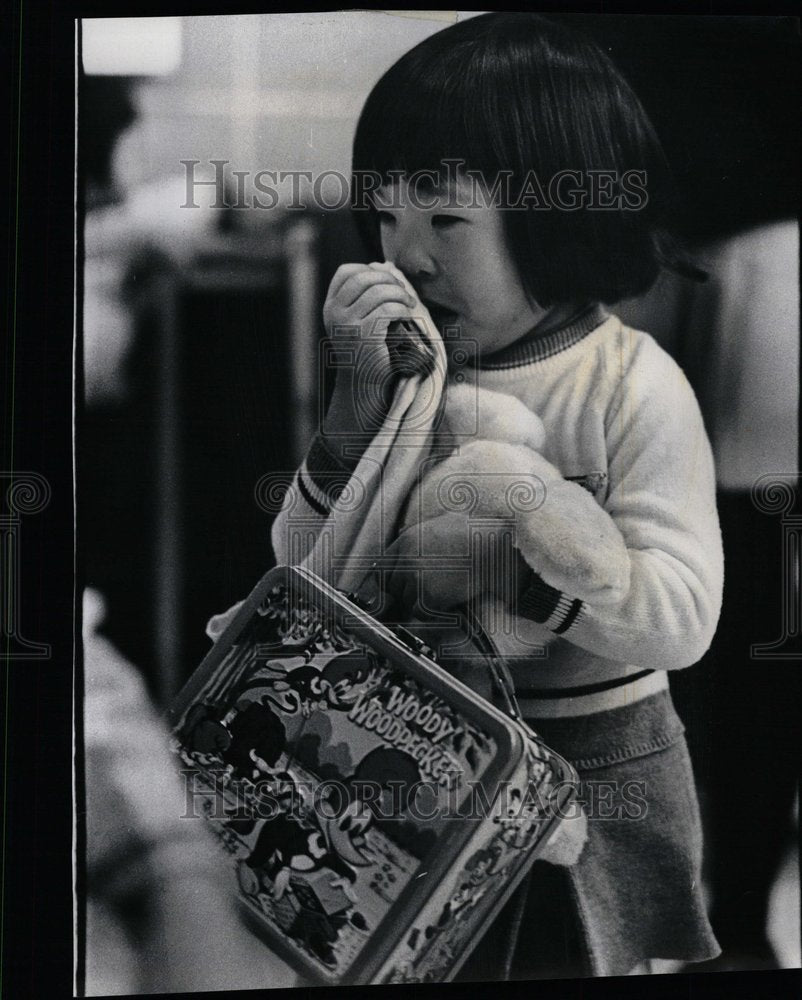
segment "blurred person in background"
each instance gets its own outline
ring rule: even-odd
[[[793,811],[797,794],[798,728],[802,681],[796,662],[752,656],[751,645],[778,638],[786,624],[782,610],[793,576],[784,574],[781,519],[759,510],[750,492],[761,477],[772,473],[792,484],[796,467],[799,345],[798,224],[790,218],[741,231],[699,249],[695,257],[709,272],[706,285],[681,285],[667,276],[645,299],[630,303],[625,311],[630,324],[660,328],[697,389],[714,450],[726,571],[722,616],[712,646],[695,671],[677,682],[678,700],[686,718],[701,790],[706,833],[706,877],[711,897],[711,918],[723,955],[704,966],[712,971],[783,967],[781,959],[769,937],[769,900],[784,857],[795,843]]]
[[[289,987],[297,984],[297,975],[249,932],[241,921],[230,871],[221,861],[220,849],[202,816],[194,811],[190,791],[183,783],[170,750],[168,730],[152,705],[140,674],[99,631],[104,611],[102,595],[87,587],[83,601],[84,723],[84,772],[86,818],[86,881],[84,995],[91,996]]]
[[[79,517],[86,583],[83,599],[83,660],[84,802],[79,804],[87,850],[83,861],[86,883],[83,968],[78,969],[79,988],[87,996],[295,986],[297,976],[244,928],[236,906],[234,889],[215,839],[200,816],[191,816],[191,801],[169,749],[169,733],[151,701],[142,673],[105,635],[108,600],[104,592],[131,585],[136,573],[135,562],[117,558],[120,531],[140,531],[127,490],[143,486],[127,476],[138,468],[130,449],[137,432],[124,405],[131,394],[126,365],[135,346],[135,325],[125,287],[130,267],[149,242],[125,224],[125,202],[114,181],[111,165],[115,142],[135,117],[129,80],[81,78],[81,159],[86,207],[83,315],[85,411],[80,422]]]

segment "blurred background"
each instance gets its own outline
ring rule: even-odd
[[[102,633],[139,667],[157,704],[165,707],[208,650],[205,622],[244,596],[272,564],[270,522],[258,484],[288,482],[311,438],[328,390],[317,361],[323,294],[338,264],[365,259],[337,176],[348,177],[352,137],[363,100],[383,71],[416,42],[471,12],[354,12],[88,20],[80,23],[78,101],[81,321],[76,430],[80,574],[106,603]],[[685,369],[699,397],[716,455],[727,566],[724,611],[717,641],[701,665],[672,677],[672,690],[688,731],[705,816],[711,917],[725,951],[716,969],[799,965],[797,738],[800,700],[798,600],[783,555],[783,524],[754,504],[750,491],[761,476],[797,471],[799,293],[798,289],[799,61],[797,25],[788,18],[561,17],[594,38],[609,52],[639,94],[663,141],[684,201],[675,228],[711,276],[704,286],[663,277],[649,295],[616,309],[625,321],[651,332]],[[253,180],[260,171],[330,172],[314,198],[310,184],[263,174],[261,193]],[[770,657],[752,655],[753,643],[774,644]]]

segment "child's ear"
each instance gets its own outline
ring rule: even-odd
[[[545,438],[545,430],[541,419],[516,397],[473,385],[448,384],[446,401],[446,419],[449,429],[457,438],[457,443],[462,444],[472,440],[482,439],[524,445],[536,451],[542,448]]]

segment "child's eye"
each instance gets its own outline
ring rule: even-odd
[[[434,215],[432,218],[432,225],[434,229],[444,230],[452,228],[463,220],[456,216],[444,215]]]

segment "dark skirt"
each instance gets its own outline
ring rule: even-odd
[[[499,979],[506,960],[512,979],[624,975],[644,960],[657,958],[696,962],[715,957],[720,951],[707,917],[701,887],[702,838],[698,802],[683,728],[668,691],[661,691],[632,705],[583,717],[527,720],[549,746],[572,762],[581,777],[580,795],[588,820],[588,839],[576,865],[561,868],[542,861],[536,862],[527,881],[506,907],[456,978],[461,981],[490,981]],[[512,926],[520,919],[517,941]]]

